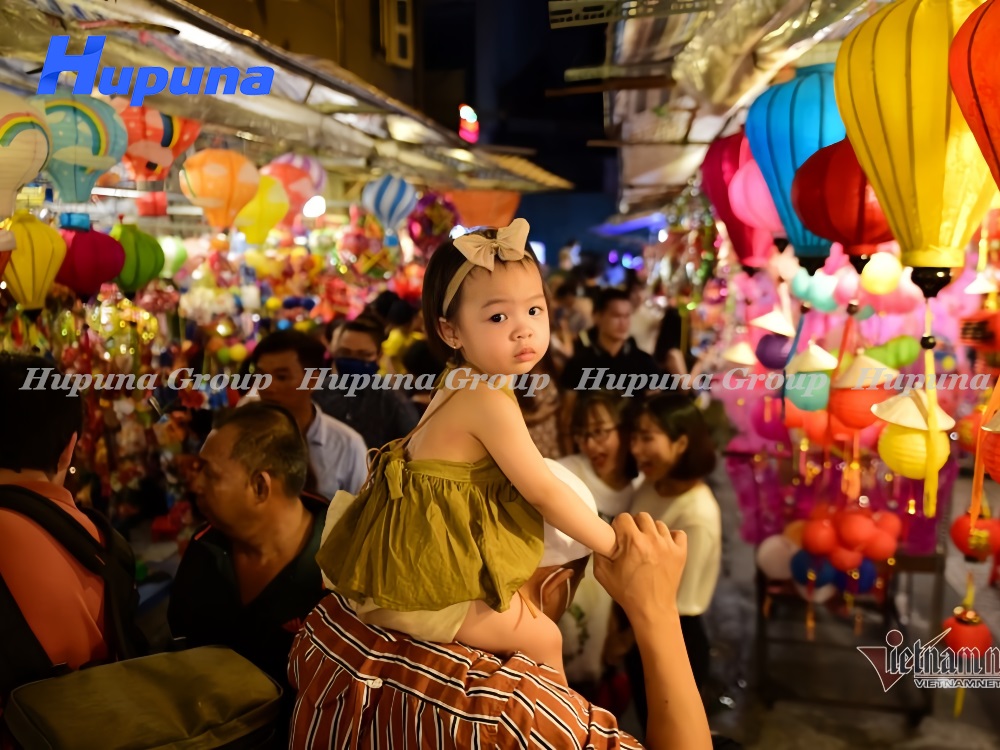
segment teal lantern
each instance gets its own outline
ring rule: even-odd
[[[846,134],[836,103],[833,78],[834,64],[822,64],[800,68],[791,81],[770,87],[754,101],[748,112],[745,129],[751,152],[763,175],[769,191],[800,265],[812,274],[821,268],[829,254],[832,242],[807,230],[793,207],[792,186],[797,170],[818,150],[844,139]]]
[[[786,369],[786,378],[784,386],[784,396],[802,411],[819,411],[827,408],[829,401],[831,382],[831,373],[837,366],[837,358],[811,341],[806,350],[793,357]]]
[[[123,122],[112,106],[91,96],[66,93],[33,97],[29,101],[44,112],[47,123],[52,134],[51,154],[45,171],[55,185],[60,202],[68,204],[88,203],[97,180],[123,157],[128,144],[127,132]],[[86,230],[91,227],[88,214],[65,213],[60,216],[60,224],[62,228]]]

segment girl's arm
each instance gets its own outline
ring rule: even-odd
[[[479,440],[514,486],[532,506],[536,508],[550,525],[601,555],[611,557],[615,547],[614,529],[588,508],[575,492],[552,473],[531,438],[524,420],[515,401],[507,394],[487,389],[468,392],[471,403],[463,412],[469,416],[467,429],[472,436]]]

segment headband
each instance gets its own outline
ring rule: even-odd
[[[454,275],[446,290],[441,314],[445,315],[464,278],[476,267],[482,267],[493,272],[495,259],[498,255],[502,261],[520,261],[525,255],[525,248],[530,227],[527,221],[518,217],[508,227],[498,228],[496,239],[489,239],[479,234],[469,233],[453,240],[454,246],[465,256],[466,260]]]

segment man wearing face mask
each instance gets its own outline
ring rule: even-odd
[[[361,434],[368,448],[380,448],[392,440],[403,437],[415,427],[419,419],[418,412],[406,394],[398,391],[370,387],[356,390],[352,396],[344,389],[327,389],[314,392],[314,399],[323,412],[343,422]],[[379,322],[363,317],[342,324],[332,335],[330,348],[333,358],[332,364],[338,375],[376,375],[382,353],[383,334]]]

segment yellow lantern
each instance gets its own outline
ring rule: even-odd
[[[981,4],[980,0],[899,0],[885,6],[850,33],[841,46],[835,71],[836,100],[850,140],[902,250],[902,263],[917,269],[947,269],[964,267],[966,246],[988,210],[996,187],[978,145],[957,104],[949,80],[949,47],[962,22]],[[948,273],[937,280],[938,287],[929,293],[921,283],[921,274],[915,271],[913,279],[931,298],[949,282]]]
[[[66,255],[67,249],[66,244],[59,232],[41,221],[27,211],[17,211],[11,218],[3,223],[0,228],[10,231],[15,239],[15,246],[3,276],[14,299],[26,310],[37,310],[44,306],[46,296]]]
[[[261,175],[257,193],[236,217],[234,226],[245,234],[247,243],[258,245],[265,241],[268,234],[289,211],[290,205],[287,194],[281,182],[273,177],[266,175]]]

